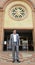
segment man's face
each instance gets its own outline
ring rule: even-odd
[[[13,33],[16,34],[16,30],[14,30]]]

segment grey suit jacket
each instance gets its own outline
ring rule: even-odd
[[[11,34],[10,37],[10,43],[12,43],[13,45],[14,41],[13,34]],[[19,34],[16,34],[17,44],[18,46],[19,44]]]

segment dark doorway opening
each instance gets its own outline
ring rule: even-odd
[[[24,51],[22,50],[27,51],[25,50],[33,51],[34,49],[33,45],[33,41],[32,30],[18,30],[17,28],[17,33],[18,33],[20,37],[19,50]],[[10,34],[12,34],[13,30],[11,29],[5,29],[4,32],[4,41],[6,41],[6,48],[7,46],[6,50],[12,50],[12,44],[9,43],[10,39]],[[3,43],[3,48],[4,46],[3,50],[5,50],[5,47]],[[27,42],[28,40],[28,44]]]

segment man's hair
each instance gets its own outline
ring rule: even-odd
[[[13,31],[15,30],[17,29],[13,29]]]
[[[13,31],[15,30],[17,29],[13,29]]]

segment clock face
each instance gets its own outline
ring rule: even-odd
[[[9,15],[14,19],[18,21],[19,20],[21,20],[25,18],[27,14],[27,10],[22,6],[16,5],[18,6],[14,6],[10,9],[9,13],[10,11]]]

